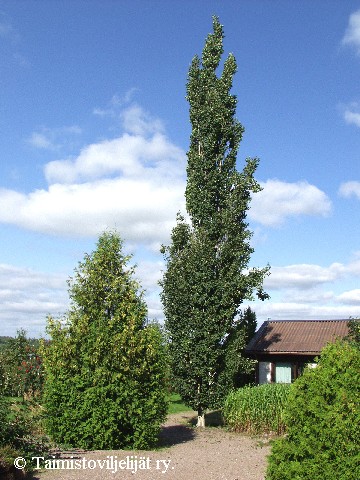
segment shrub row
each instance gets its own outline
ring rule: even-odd
[[[233,391],[227,398],[223,410],[223,414],[225,422],[232,431],[250,433],[250,434],[271,433],[282,434],[285,429],[283,414],[288,395],[291,386],[287,384],[265,384],[257,386],[249,386]]]

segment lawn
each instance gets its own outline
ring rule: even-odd
[[[180,397],[180,395],[173,393],[168,396],[169,404],[168,410],[168,414],[180,413],[182,412],[191,411],[192,409],[186,406],[182,401]]]

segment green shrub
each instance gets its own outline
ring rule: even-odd
[[[29,472],[35,466],[31,459],[35,456],[46,456],[48,452],[48,445],[44,438],[39,435],[34,434],[34,418],[32,414],[29,414],[29,403],[20,405],[12,399],[0,396],[0,467],[5,471],[13,466],[13,462],[15,458],[20,456],[26,459],[26,471]]]
[[[38,351],[38,340],[28,338],[24,329],[19,329],[15,338],[10,337],[4,346],[0,349],[0,393],[6,396],[11,396],[16,397],[23,396],[28,398],[33,397],[40,397],[44,378],[41,358]]]
[[[323,351],[317,367],[312,369],[308,368],[304,373],[292,386],[285,414],[288,435],[274,444],[270,458],[266,479],[271,480],[360,480],[360,444],[359,440],[360,424],[360,350],[347,343],[340,341],[334,344],[329,344]]]
[[[48,322],[49,344],[43,346],[43,355],[46,374],[43,399],[46,412],[45,420],[47,431],[56,442],[74,447],[90,449],[149,448],[157,442],[161,423],[166,416],[167,408],[165,383],[166,379],[166,362],[165,347],[160,328],[156,325],[146,325],[147,309],[137,283],[132,277],[133,270],[126,266],[130,257],[124,257],[121,250],[122,242],[116,233],[105,233],[99,239],[97,249],[82,262],[69,282],[72,305],[65,324],[50,318]]]
[[[2,396],[0,396],[0,426],[1,424],[0,433],[0,447],[7,444],[12,437],[11,430],[11,426],[9,418],[10,416],[10,410],[9,405],[6,399]]]
[[[268,433],[272,432],[278,434],[283,433],[285,428],[283,417],[283,413],[290,388],[289,384],[266,384],[257,386],[246,386],[230,393],[226,399],[223,410],[223,414],[225,422],[231,430],[238,432],[244,432],[253,434]]]

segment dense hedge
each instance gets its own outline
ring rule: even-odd
[[[283,432],[285,428],[283,420],[283,413],[290,387],[288,384],[266,384],[257,386],[247,386],[234,391],[227,396],[223,410],[224,420],[230,429],[237,432],[244,432],[254,434],[273,432],[279,434]]]
[[[270,458],[266,479],[271,480],[360,480],[360,443],[359,439],[360,425],[360,352],[358,348],[343,341],[335,344],[329,344],[323,351],[317,367],[312,369],[306,369],[304,373],[292,386],[285,414],[285,420],[287,427],[287,436],[274,443]]]

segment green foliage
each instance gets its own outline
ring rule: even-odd
[[[343,340],[333,344],[328,344],[323,350],[317,368],[307,368],[292,386],[285,414],[285,420],[287,427],[287,436],[274,444],[269,462],[266,480],[358,480],[360,476],[360,444],[359,440],[360,422],[360,350]]]
[[[242,301],[253,298],[253,291],[257,290],[260,298],[265,299],[268,295],[262,291],[262,282],[269,269],[249,268],[250,255],[254,252],[250,245],[251,233],[246,222],[246,216],[252,194],[261,190],[254,177],[258,159],[248,159],[242,172],[236,171],[236,158],[243,131],[243,127],[234,116],[237,102],[236,97],[230,93],[237,63],[231,54],[225,61],[223,70],[219,78],[216,73],[223,51],[223,29],[218,20],[213,18],[213,33],[207,37],[201,60],[195,56],[189,71],[187,89],[192,130],[188,155],[186,197],[186,206],[191,222],[187,223],[182,215],[178,214],[177,223],[172,233],[170,246],[162,248],[167,267],[162,280],[162,299],[170,342],[169,347],[176,390],[187,404],[202,413],[206,408],[216,408],[232,386],[231,375],[221,375],[226,366],[225,343],[227,338],[237,327]]]
[[[18,436],[18,432],[14,430],[14,426],[11,423],[11,416],[10,405],[6,398],[0,395],[0,423],[1,427],[0,432],[0,447],[11,443],[14,438]]]
[[[44,376],[41,357],[39,353],[39,345],[37,340],[28,338],[24,329],[20,329],[15,338],[9,337],[0,350],[0,391],[3,395],[14,396],[40,396],[43,386]]]
[[[48,444],[44,442],[44,438],[36,432],[36,424],[39,422],[32,412],[34,405],[32,402],[25,402],[21,401],[21,403],[15,399],[0,396],[0,467],[5,468],[11,467],[15,458],[19,456],[24,457],[27,463],[26,471],[30,471],[35,466],[32,462],[32,456],[47,456]]]
[[[360,348],[360,319],[356,318],[353,318],[349,320],[348,325],[349,331],[349,335],[348,337],[349,341],[359,348]]]
[[[238,432],[243,432],[253,434],[271,433],[282,434],[285,430],[285,425],[283,416],[291,385],[287,384],[266,384],[257,386],[246,386],[230,393],[226,399],[223,410],[223,414],[225,422],[231,430]]]
[[[96,249],[91,255],[87,255],[75,271],[75,276],[69,280],[69,292],[72,303],[65,322],[48,318],[47,330],[52,340],[43,346],[44,363],[47,375],[44,392],[44,402],[47,414],[47,430],[55,441],[77,447],[92,449],[147,448],[156,443],[161,424],[167,412],[165,384],[166,361],[163,337],[157,325],[146,325],[147,310],[137,283],[132,277],[133,269],[126,267],[130,257],[122,255],[122,240],[117,233],[103,233],[99,238]]]
[[[249,306],[244,313],[240,312],[238,321],[234,324],[222,345],[223,350],[225,351],[224,360],[224,365],[219,376],[219,384],[224,386],[225,388],[231,386],[235,389],[254,382],[256,361],[248,358],[244,356],[244,350],[246,346],[255,333],[257,324],[256,315]],[[228,393],[226,389],[224,395]]]
[[[1,349],[5,347],[8,342],[12,337],[8,336],[0,336],[0,352],[1,350]]]

